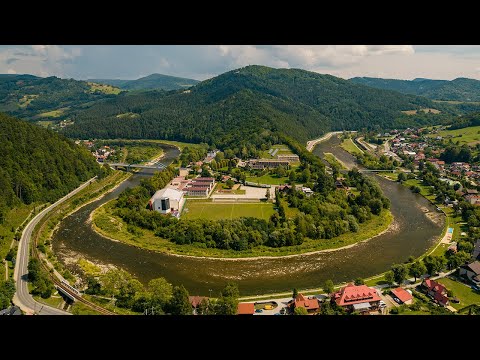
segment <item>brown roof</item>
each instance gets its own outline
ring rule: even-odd
[[[404,289],[400,287],[397,288],[390,291],[401,301],[404,303],[407,301],[412,300],[412,295]]]
[[[477,275],[480,274],[480,261],[475,261],[465,266],[467,267],[477,274]]]
[[[303,307],[308,310],[314,310],[319,309],[319,303],[317,299],[318,298],[312,297],[314,298],[309,298],[305,296],[302,294],[298,294],[296,298],[295,299],[294,304],[295,308],[298,307]]]
[[[210,182],[215,180],[214,178],[210,177],[198,177],[200,178],[195,178],[191,180],[198,181],[208,181]]]
[[[209,188],[207,187],[199,187],[193,186],[195,187],[190,187],[182,189],[185,191],[204,191],[204,192],[209,190]]]
[[[253,315],[255,311],[254,303],[239,303],[238,305],[237,314],[240,315]]]
[[[198,308],[196,307],[201,303],[203,299],[208,299],[208,297],[200,296],[189,296],[189,301],[194,308]]]

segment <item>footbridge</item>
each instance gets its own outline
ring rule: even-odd
[[[166,165],[160,163],[152,165],[131,164],[123,163],[108,163],[109,166],[114,168],[117,169],[121,167],[125,168],[128,172],[129,171],[134,168],[143,169],[164,170],[166,167]]]

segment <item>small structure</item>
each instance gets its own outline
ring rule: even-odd
[[[281,192],[286,192],[293,188],[291,187],[293,186],[285,184],[283,185],[279,185],[277,188],[278,191]]]
[[[291,162],[299,162],[300,160],[298,155],[294,154],[287,154],[285,155],[277,155],[277,159],[279,160]],[[272,156],[274,156],[273,154]]]
[[[255,308],[254,303],[239,303],[238,306],[237,311],[237,315],[253,315],[255,311]]]
[[[320,306],[317,298],[313,296],[311,297],[307,297],[300,293],[298,294],[297,294],[296,298],[291,300],[288,304],[292,312],[298,307],[302,307],[306,309],[309,314],[316,313],[320,308]]]
[[[208,300],[208,297],[200,296],[189,296],[189,301],[192,306],[194,316],[195,315],[197,315],[197,313],[196,311],[198,307],[203,300]]]
[[[433,280],[428,279],[424,279],[421,286],[429,297],[431,297],[434,301],[443,306],[449,306],[449,300],[447,295],[447,291],[446,287],[439,283]]]
[[[0,316],[3,315],[22,315],[22,312],[19,307],[15,306],[11,306],[11,307],[1,310],[0,311]]]
[[[307,187],[302,187],[302,192],[304,192],[306,196],[310,196],[314,193],[311,188]]]
[[[265,168],[276,168],[280,166],[282,166],[286,168],[289,166],[289,161],[274,159],[253,159],[248,162],[249,167],[253,169],[258,169],[262,170]]]
[[[168,188],[164,188],[164,189],[157,191],[152,197],[149,202],[150,209],[157,211],[163,214],[166,214],[174,212],[178,217],[181,212],[185,201],[183,192],[174,189]]]
[[[480,261],[476,260],[468,264],[461,266],[459,270],[459,275],[464,277],[465,278],[466,278],[476,285],[480,285]]]
[[[472,254],[472,256],[473,260],[480,260],[480,239],[478,239],[475,244]]]
[[[376,289],[363,285],[356,286],[352,282],[339,291],[332,294],[331,297],[332,301],[335,301],[337,305],[346,308],[347,311],[358,311],[361,313],[367,313],[373,310],[378,310],[380,301],[381,299]],[[355,308],[355,304],[359,304]]]
[[[209,193],[210,190],[209,187],[192,186],[193,187],[187,187],[183,189],[183,191],[186,195],[191,196],[198,196],[207,197]]]
[[[391,291],[394,296],[398,299],[400,303],[403,303],[409,305],[413,303],[413,298],[411,293],[400,287],[396,288],[391,290]]]

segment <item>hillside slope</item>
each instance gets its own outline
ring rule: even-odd
[[[458,78],[450,81],[446,80],[434,80],[418,78],[413,80],[402,80],[364,77],[357,77],[349,80],[354,83],[381,89],[395,90],[407,94],[411,94],[423,96],[430,99],[450,101],[480,101],[480,80],[464,78]]]
[[[97,83],[106,84],[118,87],[125,90],[146,90],[150,89],[175,90],[185,88],[192,86],[198,83],[200,81],[191,79],[159,74],[153,74],[134,80],[108,79],[93,79],[88,81]]]

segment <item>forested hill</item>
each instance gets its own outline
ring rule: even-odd
[[[376,88],[383,89],[393,90],[408,94],[420,95],[430,99],[458,101],[480,101],[480,81],[466,78],[458,78],[450,81],[446,80],[435,80],[419,78],[412,80],[404,80],[388,79],[365,77],[356,77],[348,80],[354,83],[365,85]]]
[[[165,90],[174,90],[191,87],[199,82],[198,80],[171,76],[160,74],[151,74],[151,75],[134,80],[106,79],[94,79],[88,80],[92,82],[111,85],[122,89],[129,90],[160,89]]]
[[[72,79],[61,79],[53,76],[45,78],[29,75],[20,75],[0,74],[0,112],[6,112],[12,115],[27,119],[47,120],[56,119],[62,119],[67,117],[72,108],[76,108],[87,107],[99,100],[116,96],[121,90],[108,85],[100,85]]]
[[[121,94],[117,98],[100,103],[82,112],[77,112],[73,118],[75,124],[65,130],[67,135],[74,137],[125,138],[154,138],[221,144],[240,141],[254,137],[264,130],[279,130],[299,141],[304,142],[329,130],[350,130],[379,125],[385,128],[394,127],[396,118],[415,124],[415,117],[403,115],[400,111],[430,107],[439,107],[428,99],[363,86],[332,76],[295,69],[276,69],[260,66],[247,66],[202,82],[189,89],[170,92],[155,91],[130,95]]]
[[[76,145],[70,140],[58,134],[40,127],[11,117],[0,113],[0,222],[6,210],[22,203],[28,204],[35,201],[46,202],[52,202],[71,191],[83,182],[98,174],[99,167],[94,158],[87,149]]]

